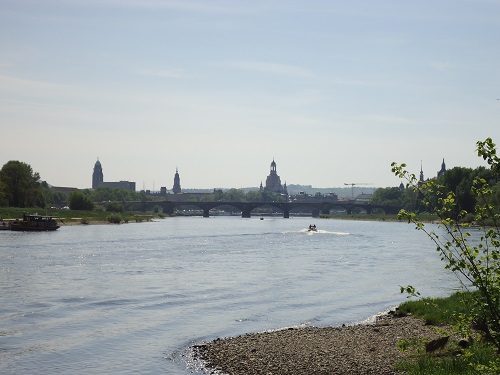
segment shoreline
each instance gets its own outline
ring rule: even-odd
[[[327,375],[342,374],[365,375],[371,374],[386,375],[395,375],[404,374],[404,371],[394,369],[395,365],[410,355],[399,350],[397,345],[400,340],[423,338],[432,340],[440,337],[431,326],[426,326],[422,319],[409,316],[399,317],[392,313],[376,316],[375,323],[362,323],[345,326],[293,328],[255,333],[250,333],[234,337],[218,338],[210,342],[192,346],[194,360],[200,361],[208,374],[252,375],[267,375],[304,374]]]

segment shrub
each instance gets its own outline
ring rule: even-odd
[[[124,211],[124,208],[122,204],[116,201],[111,201],[106,204],[106,211],[110,212],[121,213]]]
[[[120,224],[122,220],[122,219],[121,215],[115,214],[109,215],[107,219],[109,223],[116,224]]]
[[[69,208],[72,210],[92,210],[94,207],[94,203],[90,198],[89,196],[82,193],[83,192],[75,191],[70,194],[68,201]]]

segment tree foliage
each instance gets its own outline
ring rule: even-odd
[[[72,210],[92,210],[94,207],[94,203],[90,197],[89,194],[86,194],[80,191],[75,191],[70,194],[68,201],[69,208]]]
[[[477,142],[477,152],[489,165],[490,169],[477,170],[474,178],[470,179],[471,172],[464,169],[458,169],[445,180],[421,182],[405,170],[406,165],[393,163],[392,170],[395,175],[408,181],[407,186],[417,193],[428,210],[434,212],[438,217],[445,234],[438,234],[433,231],[428,231],[422,222],[418,220],[415,213],[403,209],[398,216],[416,225],[417,229],[425,232],[435,244],[446,269],[453,271],[457,276],[463,288],[475,290],[473,304],[461,321],[481,326],[497,350],[500,350],[500,251],[499,210],[491,203],[498,198],[498,186],[493,190],[491,184],[497,185],[500,177],[500,160],[496,155],[496,147],[490,137],[483,142]],[[479,239],[471,237],[471,232],[467,230],[469,224],[466,218],[472,215],[475,223],[479,225],[482,233]],[[414,290],[409,286],[401,290]],[[461,200],[456,198],[461,195]]]
[[[493,190],[492,196],[488,198],[496,208],[500,207],[500,185],[492,170],[484,167],[473,168],[455,167],[446,171],[446,173],[434,179],[423,182],[427,186],[434,184],[438,186],[442,186],[444,190],[454,193],[454,197],[456,204],[454,208],[454,216],[458,215],[462,210],[472,213],[477,202],[477,198],[471,191],[475,179],[480,178],[485,179]],[[433,212],[432,207],[439,207],[441,204],[439,197],[433,189],[428,189],[424,198],[421,191],[415,188],[410,184],[406,184],[405,189],[399,189],[395,187],[380,188],[375,191],[370,202],[374,204],[397,205],[401,205],[405,210],[415,212]],[[408,177],[411,176],[414,183],[422,184],[421,181],[417,181],[416,176],[408,173]]]
[[[282,202],[286,201],[286,197],[283,195],[275,192],[265,191],[250,191],[246,193],[241,189],[235,189],[233,188],[226,191],[224,191],[221,189],[214,189],[213,193],[205,196],[202,200],[207,201],[234,202]]]
[[[389,187],[385,188],[380,188],[376,190],[373,194],[371,199],[371,203],[375,204],[384,205],[401,205],[404,197],[405,191],[397,187]]]
[[[35,205],[38,192],[40,188],[39,180],[40,178],[39,174],[33,171],[30,165],[19,161],[9,161],[4,165],[0,171],[0,186],[2,190],[0,197],[8,206],[17,207],[31,207]]]
[[[101,188],[103,187],[92,190],[87,190],[87,191],[91,198],[95,202],[120,201],[120,202],[127,201],[141,201],[146,200],[143,193],[128,190],[117,188]]]
[[[122,204],[116,201],[111,201],[106,204],[106,211],[110,212],[121,213],[124,211],[124,208]]]

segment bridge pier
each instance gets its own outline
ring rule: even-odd
[[[286,209],[284,210],[283,211],[283,218],[289,218],[290,214],[290,211]]]
[[[242,211],[242,218],[250,218],[251,216],[251,210],[245,209],[243,210]]]
[[[209,215],[209,210],[208,208],[204,208],[203,211],[203,217],[207,217],[208,219]]]
[[[175,210],[174,207],[167,202],[163,202],[162,207],[162,209],[163,213],[167,214],[171,216],[173,215]]]

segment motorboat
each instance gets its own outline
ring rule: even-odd
[[[308,230],[308,231],[312,231],[316,232],[317,230],[316,225],[309,225]]]

